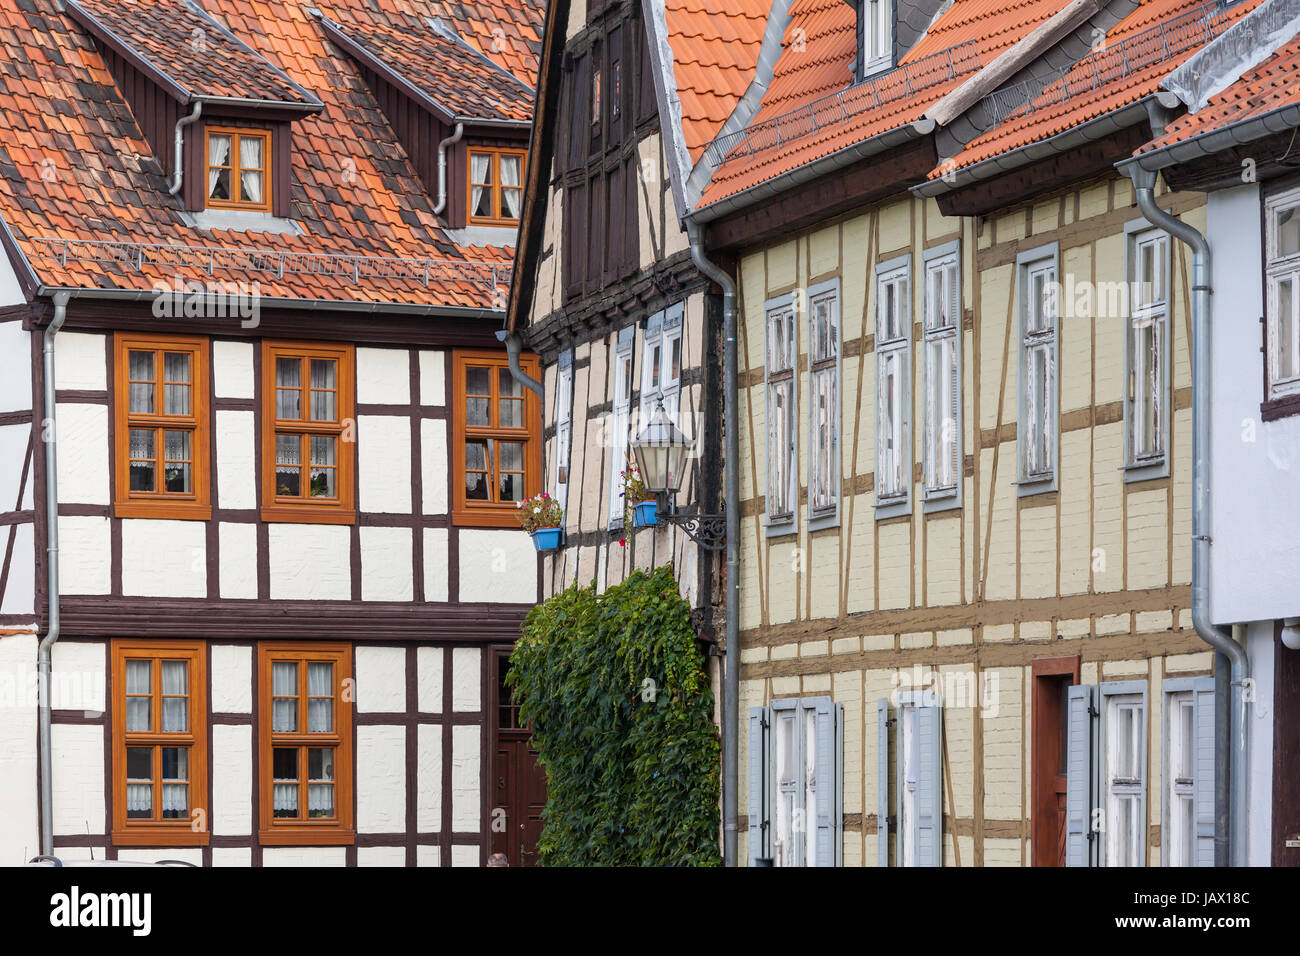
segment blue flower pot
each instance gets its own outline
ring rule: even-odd
[[[558,550],[561,544],[563,536],[563,528],[553,528],[539,529],[531,533],[536,552],[545,552]]]
[[[640,502],[634,505],[633,518],[633,526],[637,528],[652,527],[657,524],[657,503],[652,500]]]

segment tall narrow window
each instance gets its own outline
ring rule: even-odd
[[[271,136],[270,132],[242,129],[208,128],[206,135],[207,207],[267,211],[271,210],[270,159]]]
[[[1196,831],[1195,824],[1195,791],[1194,768],[1196,734],[1193,692],[1185,691],[1166,696],[1167,734],[1168,749],[1166,771],[1167,798],[1169,821],[1167,839],[1162,841],[1167,847],[1169,866],[1195,866]]]
[[[208,475],[210,471],[207,381],[208,340],[184,336],[148,336],[118,333],[114,336],[116,497],[115,511],[118,516],[205,519],[211,516]]]
[[[1155,477],[1166,473],[1165,456],[1168,427],[1168,376],[1167,365],[1169,320],[1168,267],[1168,237],[1164,232],[1149,231],[1130,236],[1128,249],[1130,302],[1127,349],[1127,390],[1125,398],[1126,464],[1128,479]]]
[[[555,421],[556,434],[555,445],[554,496],[562,508],[567,507],[567,495],[568,475],[571,447],[573,382],[572,349],[561,354],[557,374]]]
[[[1266,346],[1266,411],[1291,413],[1300,410],[1300,333],[1300,187],[1268,199],[1265,212],[1267,269]],[[1268,403],[1282,400],[1283,404],[1269,408]]]
[[[780,867],[836,866],[841,864],[843,717],[842,706],[825,697],[775,700],[769,706],[750,710],[750,865],[766,860]]]
[[[959,505],[962,459],[961,426],[962,406],[960,352],[961,322],[961,297],[958,249],[939,252],[926,261],[923,316],[924,380],[924,485],[927,510]]]
[[[628,453],[631,424],[631,399],[633,388],[633,354],[636,326],[630,325],[619,331],[616,341],[613,365],[613,404],[606,431],[609,463],[608,484],[608,525],[612,528],[623,526],[625,513],[621,473],[628,467]]]
[[[875,484],[877,517],[882,518],[908,513],[910,509],[912,466],[911,442],[909,424],[911,401],[911,341],[910,256],[877,265],[876,280],[876,297],[877,415]]]
[[[470,224],[517,226],[522,207],[524,165],[526,153],[522,150],[470,148],[469,153],[469,220]]]
[[[351,346],[267,342],[263,344],[263,466],[265,473],[262,519],[330,523],[350,523],[356,518],[353,509],[353,352]]]
[[[887,69],[892,66],[893,54],[893,5],[891,0],[863,0],[861,7],[861,35],[862,39],[861,62],[861,73],[865,76]]]
[[[261,841],[272,844],[335,844],[352,842],[352,730],[351,695],[345,692],[351,681],[351,654],[348,645],[259,645],[260,819]]]
[[[112,644],[114,818],[112,840],[117,845],[207,845],[210,809],[206,787],[206,687],[205,650],[202,642],[166,640],[116,640]]]
[[[1055,249],[1048,253],[1040,251],[1024,254],[1019,261],[1020,285],[1020,391],[1018,444],[1020,461],[1018,490],[1021,495],[1055,490],[1058,419],[1057,368],[1057,302]]]
[[[643,423],[649,421],[659,403],[663,403],[666,414],[681,428],[683,423],[679,420],[680,390],[682,363],[682,328],[684,305],[678,304],[652,316],[647,321],[643,343],[642,372],[640,399],[640,418]]]
[[[460,350],[453,354],[455,404],[452,423],[455,470],[455,502],[453,516],[458,524],[512,528],[517,523],[514,512],[519,502],[542,491],[541,434],[541,412],[537,397],[512,376],[505,352]],[[520,357],[524,372],[536,378],[538,374],[538,359],[534,354]]]
[[[810,408],[809,413],[809,518],[811,527],[825,526],[835,522],[839,501],[840,357],[840,339],[838,281],[809,289]]]
[[[794,529],[798,482],[796,419],[795,415],[796,387],[794,371],[797,364],[797,353],[793,296],[767,303],[766,320],[766,387],[767,449],[766,510],[769,533],[785,533]]]
[[[1105,850],[1104,863],[1108,866],[1140,866],[1144,862],[1146,825],[1144,800],[1146,735],[1144,695],[1136,693],[1108,693],[1103,685],[1104,714],[1102,790],[1104,809],[1103,837]]]

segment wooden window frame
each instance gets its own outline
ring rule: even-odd
[[[527,169],[527,150],[520,148],[487,147],[471,146],[467,149],[466,182],[466,202],[467,222],[471,225],[504,226],[518,226],[521,218],[504,215],[503,189],[500,174],[500,162],[503,157],[518,157],[520,161],[520,199],[522,212],[524,181]],[[473,192],[475,185],[473,178],[473,159],[474,155],[489,155],[493,180],[489,187],[492,198],[493,215],[488,217],[473,216]]]
[[[208,712],[207,707],[207,655],[205,642],[164,639],[113,639],[110,646],[111,668],[110,675],[112,723],[111,771],[112,843],[119,846],[205,846],[209,844],[211,813],[207,775]],[[189,750],[189,817],[176,820],[132,820],[127,817],[127,780],[126,759],[128,746],[186,746]],[[184,660],[188,662],[188,730],[184,732],[126,731],[126,660],[144,658],[153,662],[151,693],[154,702],[151,713],[156,720],[161,717],[161,660]],[[161,764],[155,748],[155,809],[161,806]],[[195,829],[194,810],[200,810],[201,829]]]
[[[465,442],[472,437],[526,442],[524,497],[533,497],[542,490],[542,445],[540,401],[531,389],[523,388],[525,426],[521,428],[512,428],[468,426],[466,419],[466,370],[470,365],[509,369],[508,355],[503,351],[460,349],[453,351],[451,475],[453,490],[452,521],[459,526],[516,528],[518,524],[516,504],[512,502],[471,502],[465,494]],[[520,355],[522,371],[536,379],[541,374],[537,355]],[[497,377],[493,376],[493,408],[496,404]]]
[[[264,341],[262,345],[262,505],[260,511],[262,521],[331,524],[351,524],[355,522],[355,440],[349,440],[349,430],[355,430],[355,351],[352,345],[275,341]],[[276,437],[282,432],[301,435],[337,436],[339,440],[336,465],[337,497],[332,499],[300,498],[278,495],[276,479]],[[276,360],[280,357],[333,360],[337,362],[336,391],[336,419],[332,422],[278,419],[276,409]],[[309,378],[303,377],[301,388],[309,390]],[[309,456],[304,455],[303,467],[310,467]]]
[[[116,517],[198,520],[211,519],[210,486],[210,407],[208,389],[209,339],[197,336],[119,333],[113,335],[114,361],[114,459],[115,479],[114,512]],[[130,490],[130,429],[145,427],[155,430],[156,455],[164,455],[164,447],[157,433],[166,430],[192,430],[191,459],[192,492],[187,493],[159,491],[146,492]],[[164,368],[155,358],[155,414],[134,414],[130,412],[129,352],[134,350],[189,353],[191,357],[191,415],[177,416],[158,413],[157,409],[164,408],[162,392]]]
[[[353,677],[351,644],[263,643],[258,645],[258,733],[259,791],[258,795],[259,841],[267,846],[348,845],[355,843],[353,755],[354,724],[352,703],[348,692]],[[307,767],[303,752],[309,747],[329,746],[334,748],[335,818],[287,819],[274,817],[274,784],[272,754],[276,746],[298,746],[300,778],[305,791]],[[304,665],[308,662],[329,662],[335,666],[334,731],[328,733],[301,731],[290,733],[273,731],[273,698],[272,663],[294,661],[299,665],[299,727],[305,728],[308,697]]]
[[[1285,256],[1275,253],[1277,242],[1276,215],[1288,209],[1300,207],[1300,187],[1293,187],[1265,196],[1263,203],[1264,310],[1263,374],[1264,382],[1264,396],[1261,405],[1262,421],[1271,421],[1300,413],[1300,379],[1290,378],[1279,380],[1279,285],[1288,284],[1293,290],[1293,335],[1300,335],[1300,322],[1296,319],[1300,308],[1300,254]]]
[[[271,130],[220,126],[205,127],[203,146],[203,194],[206,208],[270,213],[273,208],[273,138]],[[211,198],[208,184],[212,167],[209,162],[210,152],[210,140],[213,135],[231,137],[230,167],[216,167],[230,170],[232,192],[237,188],[242,196],[241,173],[245,170],[239,165],[240,139],[257,138],[263,141],[262,153],[264,164],[259,170],[263,178],[263,202],[254,202],[239,200],[220,200]]]

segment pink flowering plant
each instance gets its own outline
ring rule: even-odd
[[[563,516],[563,510],[556,499],[545,492],[517,503],[517,517],[524,530],[530,533],[540,530],[560,527]]]
[[[622,496],[624,500],[624,522],[626,527],[632,527],[632,513],[636,504],[651,500],[656,496],[648,492],[638,468],[634,461],[629,461],[627,467],[620,473],[623,486]]]

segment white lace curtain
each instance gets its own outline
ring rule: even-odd
[[[475,184],[490,184],[491,178],[490,170],[491,158],[488,154],[471,154],[471,182]],[[490,194],[488,194],[487,209],[482,208],[482,202],[491,185],[472,185],[471,194],[471,214],[478,216],[486,215],[490,216],[492,212]]]
[[[259,137],[242,137],[240,141],[241,192],[243,201],[251,203],[263,203],[263,140]]]
[[[231,142],[229,137],[223,136],[211,136],[208,141],[209,189],[209,196],[213,196],[222,171],[219,167],[228,167],[230,163]]]
[[[274,702],[273,707],[273,732],[297,732],[297,702],[298,666],[296,662],[274,662],[272,666],[272,678]]]
[[[520,179],[521,159],[517,156],[503,156],[500,160],[502,191],[502,200],[505,214],[512,218],[520,218],[522,192],[520,188]]]

